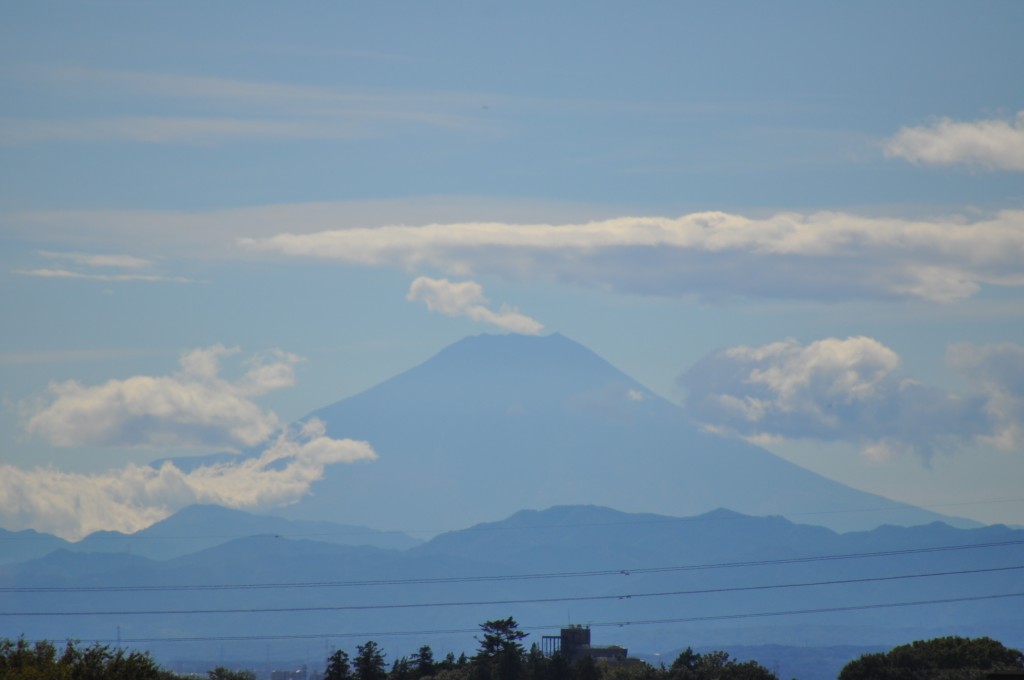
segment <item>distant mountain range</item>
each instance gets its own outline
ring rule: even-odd
[[[398,532],[384,532],[366,528],[327,522],[288,520],[277,516],[257,515],[213,505],[196,505],[184,509],[168,518],[132,534],[110,531],[95,532],[76,542],[67,541],[59,537],[30,530],[14,532],[0,529],[0,564],[24,561],[43,556],[59,549],[75,552],[110,553],[126,553],[158,560],[181,556],[219,545],[229,540],[256,535],[270,535],[293,539],[307,538],[323,542],[344,545],[364,545],[382,548],[403,549],[419,544],[420,540]]]
[[[5,635],[33,638],[122,641],[152,650],[158,659],[289,659],[320,666],[330,647],[352,648],[375,638],[393,659],[428,643],[438,652],[473,652],[478,623],[512,615],[530,632],[529,643],[569,622],[592,625],[595,644],[624,644],[634,653],[664,658],[684,647],[769,649],[772,659],[761,659],[789,678],[799,666],[802,679],[834,678],[837,667],[861,650],[943,635],[987,635],[1019,648],[1024,642],[1020,613],[1024,597],[1024,531],[1001,526],[961,529],[938,523],[914,527],[883,526],[867,532],[837,533],[826,528],[793,523],[781,517],[751,517],[723,509],[686,518],[624,512],[595,506],[565,506],[519,512],[501,521],[477,525],[399,550],[328,543],[335,535],[302,536],[305,525],[283,525],[296,533],[236,534],[240,526],[262,529],[264,520],[201,505],[166,520],[164,537],[189,530],[191,539],[215,544],[195,552],[161,559],[140,556],[145,541],[133,545],[94,541],[91,548],[130,547],[131,552],[75,552],[61,548],[40,558],[0,565],[0,617]],[[822,675],[806,674],[816,658]]]
[[[959,526],[978,526],[974,522],[948,517],[856,490],[788,462],[757,445],[703,431],[678,406],[657,395],[581,345],[557,333],[549,336],[483,335],[462,339],[422,364],[357,395],[310,413],[325,422],[330,436],[369,440],[381,457],[373,463],[331,467],[309,497],[281,512],[292,519],[330,520],[389,529],[437,531],[463,526],[468,522],[497,520],[523,508],[544,508],[560,504],[598,504],[632,512],[690,515],[724,507],[753,515],[780,515],[841,530],[861,530],[884,524],[914,525],[940,520]]]

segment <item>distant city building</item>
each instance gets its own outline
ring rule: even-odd
[[[627,648],[615,645],[603,646],[592,646],[589,626],[572,625],[561,629],[559,636],[542,636],[542,652],[549,657],[559,653],[572,663],[586,656],[596,660],[602,659],[612,662],[621,662],[626,660],[628,653]]]

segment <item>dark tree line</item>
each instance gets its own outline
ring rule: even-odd
[[[888,652],[865,655],[845,666],[839,675],[839,680],[917,680],[925,678],[939,680],[973,680],[985,678],[989,672],[1003,670],[1024,670],[1024,655],[1021,651],[1006,647],[999,642],[986,637],[972,639],[960,637],[943,637],[897,646]]]
[[[701,655],[688,648],[669,668],[655,667],[635,658],[615,664],[585,656],[572,661],[561,655],[546,656],[533,644],[528,650],[523,642],[528,635],[520,629],[515,620],[510,617],[482,623],[476,654],[471,657],[461,656],[457,659],[451,654],[442,660],[436,661],[430,646],[421,647],[413,656],[396,659],[388,669],[384,654],[373,641],[358,646],[355,658],[340,650],[328,657],[325,680],[420,680],[428,677],[434,680],[777,680],[777,675],[753,661],[742,662],[732,659],[724,651]]]
[[[372,640],[357,646],[353,656],[339,649],[327,658],[324,680],[570,680],[778,680],[775,674],[754,661],[737,661],[721,650],[702,654],[687,648],[668,666],[653,666],[638,659],[610,662],[585,656],[572,661],[561,655],[545,656],[536,645],[524,646],[526,636],[512,617],[483,623],[474,656],[448,654],[437,659],[429,646],[421,646],[417,652],[388,664],[385,652]],[[987,638],[945,637],[898,646],[885,653],[867,654],[849,663],[841,672],[838,680],[978,680],[995,670],[1024,670],[1024,653]],[[179,677],[160,668],[148,653],[132,652],[98,644],[84,647],[70,641],[62,650],[51,643],[0,639],[0,680],[173,680]],[[256,680],[253,673],[218,667],[208,672],[208,680]]]
[[[49,641],[42,641],[31,644],[22,639],[15,641],[4,639],[0,641],[0,680],[171,680],[177,676],[160,668],[148,653],[130,652],[105,645],[95,644],[84,648],[69,641],[61,651]]]

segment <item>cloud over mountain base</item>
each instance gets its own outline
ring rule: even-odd
[[[97,530],[113,530],[130,533],[140,530],[191,504],[215,504],[246,510],[259,510],[283,506],[296,502],[309,492],[310,485],[323,477],[327,465],[375,460],[378,456],[367,442],[326,437],[323,423],[313,419],[300,430],[283,433],[257,457],[236,459],[223,463],[201,466],[187,472],[166,461],[158,467],[130,464],[122,468],[94,474],[66,472],[50,467],[26,469],[0,464],[0,514],[6,527],[13,529],[32,528],[75,541]]]
[[[686,407],[699,420],[716,431],[733,433],[755,441],[802,439],[851,442],[859,445],[867,457],[878,462],[904,452],[915,452],[927,458],[937,452],[955,452],[977,443],[1009,452],[1018,451],[1024,442],[1024,376],[1018,366],[1024,365],[1024,347],[1010,343],[981,346],[966,344],[949,347],[948,364],[966,377],[971,388],[962,395],[925,385],[897,372],[901,359],[894,351],[870,337],[853,337],[844,339],[828,338],[804,345],[792,339],[756,347],[738,346],[708,355],[678,379],[687,392]]]

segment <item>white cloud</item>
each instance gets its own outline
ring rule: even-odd
[[[881,382],[899,365],[899,357],[891,350],[871,338],[857,337],[843,340],[832,338],[814,342],[804,348],[793,339],[756,348],[740,347],[725,350],[725,356],[734,361],[752,366],[747,379],[750,384],[763,387],[776,395],[776,405],[787,412],[812,408],[820,397],[851,403],[871,398]]]
[[[162,144],[211,144],[242,140],[346,140],[378,135],[385,130],[428,127],[478,132],[492,131],[493,123],[465,112],[479,110],[479,95],[444,92],[388,92],[211,77],[80,68],[21,68],[20,77],[30,77],[34,85],[69,96],[80,94],[84,85],[90,96],[122,97],[131,92],[144,107],[148,101],[156,115],[117,116],[90,118],[0,118],[0,145],[17,145],[44,142],[92,142],[123,141]]]
[[[501,134],[503,116],[536,115],[539,110],[554,115],[576,116],[600,111],[646,115],[683,114],[713,115],[744,109],[735,103],[679,103],[511,96],[494,92],[408,89],[356,88],[164,73],[69,67],[20,65],[17,69],[0,69],[0,75],[26,80],[51,96],[123,98],[128,93],[143,106],[148,102],[158,115],[80,119],[0,118],[0,144],[22,144],[47,141],[72,141],[85,142],[115,140],[156,143],[212,143],[235,140],[296,139],[343,139],[372,137],[394,130],[428,128],[483,134]],[[340,55],[379,59],[391,56],[370,52],[336,52]],[[189,115],[174,115],[177,109]]]
[[[26,425],[28,432],[42,437],[57,446],[100,445],[154,447],[185,446],[254,446],[266,441],[280,425],[277,415],[260,407],[249,398],[294,384],[294,366],[300,358],[278,351],[270,358],[252,361],[248,371],[236,381],[225,380],[220,374],[221,359],[238,353],[237,349],[216,345],[186,353],[180,358],[181,372],[164,376],[136,376],[121,380],[110,380],[102,385],[84,386],[75,381],[51,384],[49,401],[29,416]]]
[[[248,361],[249,368],[241,379],[236,384],[239,393],[245,396],[258,396],[281,388],[290,387],[295,384],[294,365],[304,360],[297,355],[279,350],[273,350],[269,356],[259,355]]]
[[[17,269],[13,272],[19,275],[44,278],[67,279],[122,283],[127,282],[150,282],[193,283],[192,279],[140,272],[153,266],[153,260],[122,254],[107,254],[66,251],[55,251],[39,250],[38,255],[47,259],[67,262],[78,269],[70,269],[65,266],[24,269]],[[95,271],[105,269],[114,271]]]
[[[39,255],[47,258],[68,260],[82,266],[133,269],[141,269],[151,267],[153,262],[147,259],[121,254],[109,254],[74,252],[45,251],[39,251]]]
[[[480,213],[499,214],[512,221],[532,220],[541,214],[564,220],[578,219],[580,214],[592,214],[593,210],[573,204],[548,201],[485,199],[467,196],[425,196],[383,200],[363,200],[274,204],[199,211],[95,210],[45,210],[0,215],[0,230],[17,234],[28,242],[52,244],[51,248],[110,249],[131,248],[133,252],[202,259],[252,257],[252,252],[239,250],[237,238],[272,236],[280,232],[283,223],[304,233],[351,227],[368,227],[415,221],[427,214],[446,222],[462,221]]]
[[[213,117],[198,118],[192,117],[147,116],[143,117],[44,121],[6,118],[0,120],[0,145],[15,145],[42,142],[92,142],[125,141],[160,144],[180,143],[207,144],[236,140],[270,140],[351,139],[365,136],[364,132],[350,122],[340,119],[318,120],[284,120]]]
[[[1019,451],[1024,449],[1024,346],[1011,343],[993,344],[980,346],[964,343],[951,346],[947,354],[949,362],[968,379],[974,388],[987,396],[986,410],[994,426],[985,439],[998,448],[1007,451]]]
[[[929,165],[967,164],[993,170],[1024,171],[1024,111],[1020,111],[1013,120],[1000,120],[996,119],[961,122],[942,117],[930,125],[904,128],[886,143],[885,152],[888,156],[902,158],[914,163]]]
[[[544,278],[641,294],[839,299],[912,297],[948,303],[975,295],[981,285],[1024,286],[1024,211],[1004,211],[993,217],[971,222],[959,218],[937,221],[866,217],[830,212],[807,214],[784,213],[759,220],[721,212],[694,213],[677,218],[628,217],[574,224],[461,223],[338,229],[308,233],[283,233],[268,237],[239,239],[241,246],[251,251],[334,260],[349,264],[398,267],[413,272],[434,268],[461,277],[484,271],[513,278]]]
[[[193,280],[183,277],[170,277],[159,275],[135,274],[103,274],[78,272],[66,269],[54,268],[37,268],[35,269],[18,269],[13,272],[19,275],[46,278],[70,279],[117,283],[132,282],[173,283],[194,283]]]
[[[949,302],[971,298],[984,286],[1024,287],[1024,210],[1008,210],[980,218],[914,219],[860,216],[842,212],[784,213],[757,219],[723,212],[692,213],[678,217],[625,217],[585,221],[594,211],[566,204],[494,203],[463,198],[432,197],[415,200],[288,204],[193,212],[101,211],[55,211],[5,215],[1,225],[29,237],[48,239],[82,248],[113,247],[199,258],[274,256],[317,258],[351,265],[400,268],[414,276],[473,278],[477,273],[522,280],[540,280],[643,295],[807,299],[817,300],[916,299]],[[461,221],[478,213],[500,214],[509,221],[483,222]],[[426,214],[440,221],[414,227]],[[531,222],[539,215],[552,215],[553,223]],[[280,233],[286,223],[293,232]]]
[[[58,68],[38,67],[23,70],[38,83],[45,80],[68,92],[68,84],[88,83],[90,92],[104,91],[121,95],[128,91],[142,95],[148,95],[164,102],[186,101],[194,105],[204,105],[213,110],[245,111],[250,115],[272,116],[271,120],[315,120],[321,115],[351,119],[405,120],[450,127],[469,125],[468,119],[450,111],[466,109],[467,105],[479,108],[480,93],[390,91],[377,88],[371,90],[317,85],[300,85],[289,82],[248,80],[217,77],[70,67]]]
[[[489,300],[484,296],[482,287],[474,281],[452,282],[446,279],[437,279],[421,276],[413,281],[406,297],[408,301],[423,301],[430,310],[449,316],[465,316],[476,321],[490,324],[511,332],[529,335],[537,335],[542,331],[543,325],[531,318],[520,313],[514,309],[503,305],[496,313],[487,307]]]
[[[863,447],[862,453],[867,460],[874,463],[886,463],[895,459],[902,453],[899,446],[893,444],[893,442],[884,440],[870,443]]]
[[[504,203],[445,196],[412,200],[285,204],[196,212],[103,211],[48,211],[4,216],[2,226],[31,238],[43,238],[83,248],[113,247],[199,258],[232,258],[271,255],[318,258],[354,265],[401,268],[413,275],[472,278],[476,272],[513,279],[542,280],[643,295],[772,298],[835,300],[911,298],[948,302],[970,298],[983,286],[1024,287],[1024,210],[1009,210],[981,218],[954,217],[924,220],[863,216],[831,212],[806,214],[786,213],[758,219],[727,213],[694,213],[677,217],[632,217],[579,221],[580,215],[593,216],[593,210],[560,203]],[[480,213],[501,214],[508,222],[475,222],[462,220]],[[409,227],[425,215],[442,221]],[[554,224],[531,222],[539,215],[551,215]],[[295,231],[280,234],[283,223]]]
[[[804,345],[792,339],[757,347],[737,347],[719,351],[701,360],[678,380],[687,391],[686,406],[697,419],[718,431],[729,431],[748,438],[802,438],[828,441],[841,440],[859,444],[869,459],[882,462],[902,452],[913,451],[927,457],[938,451],[954,451],[979,442],[1009,451],[1019,450],[1024,442],[1024,364],[1024,347],[1017,345],[982,346],[960,345],[950,348],[950,365],[972,377],[973,387],[962,395],[923,385],[897,373],[901,361],[895,352],[872,338],[856,337],[844,339],[829,338]]]
[[[94,474],[64,472],[51,468],[22,469],[8,464],[0,464],[0,511],[8,528],[33,528],[74,540],[97,530],[137,531],[191,504],[206,503],[250,510],[278,507],[296,502],[308,493],[311,485],[322,477],[327,465],[375,460],[378,456],[367,442],[327,438],[322,421],[311,420],[299,431],[285,431],[258,456],[183,471],[168,461],[157,468],[131,464],[123,468]]]

